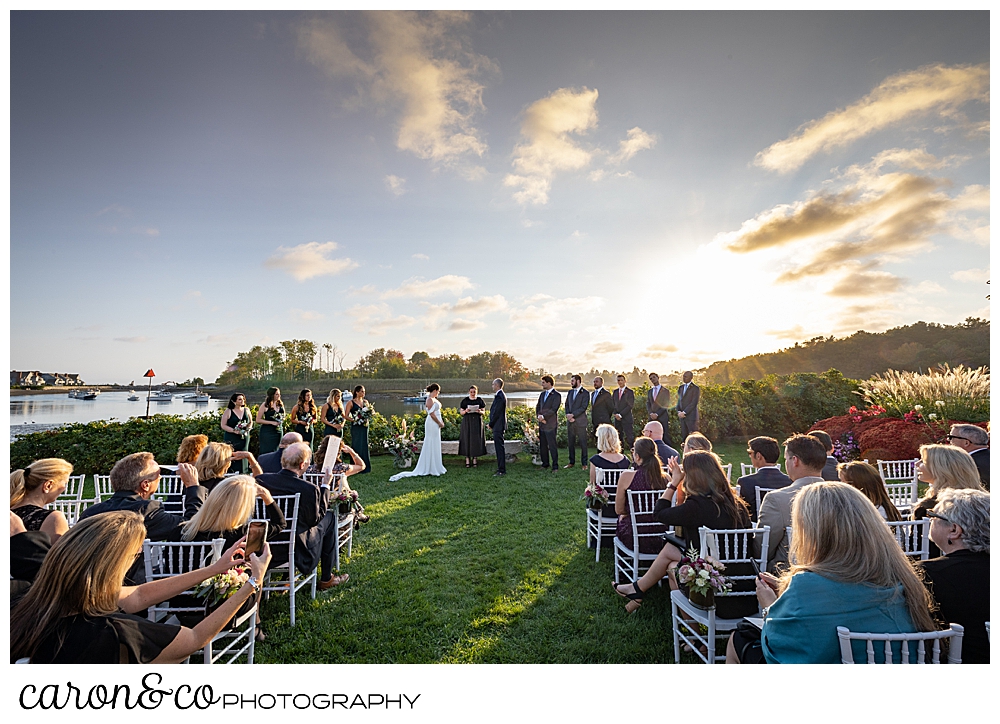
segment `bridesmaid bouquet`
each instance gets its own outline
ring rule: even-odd
[[[245,437],[248,431],[250,425],[249,421],[244,420],[236,424],[233,429],[234,429],[235,433],[241,437]]]
[[[342,424],[344,421],[344,415],[339,409],[334,409],[332,420],[330,420],[328,424],[334,425],[338,424]]]
[[[309,413],[303,414],[299,413],[297,416],[297,423],[303,425],[307,431],[311,428],[314,417],[313,413]]]
[[[368,427],[374,415],[374,407],[365,401],[364,406],[356,413],[355,424],[366,427]]]

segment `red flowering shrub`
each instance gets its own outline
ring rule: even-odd
[[[855,424],[850,415],[841,415],[818,421],[807,430],[807,433],[815,430],[822,430],[828,433],[834,441],[838,440],[846,433],[854,429]]]
[[[857,438],[862,457],[868,458],[873,449],[878,448],[887,452],[891,457],[881,459],[912,459],[918,457],[919,445],[937,442],[938,437],[930,426],[910,422],[897,418],[889,418],[881,424],[869,427],[865,430],[858,433]]]

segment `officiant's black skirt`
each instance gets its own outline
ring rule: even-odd
[[[469,458],[474,458],[485,456],[487,452],[484,430],[484,423],[481,415],[475,414],[468,414],[463,417],[460,430],[459,449],[459,455]]]

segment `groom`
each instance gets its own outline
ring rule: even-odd
[[[497,378],[492,381],[492,387],[494,394],[494,399],[491,407],[488,425],[492,430],[498,469],[493,476],[504,476],[506,472],[504,438],[506,427],[506,413],[507,403],[503,388],[504,380]]]
[[[539,425],[539,433],[540,453],[543,469],[549,466],[550,451],[552,460],[551,472],[555,472],[558,468],[558,453],[556,441],[558,422],[558,412],[561,402],[561,395],[554,389],[554,379],[548,375],[544,375],[541,379],[543,390],[536,405],[536,415]]]

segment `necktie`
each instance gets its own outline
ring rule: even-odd
[[[592,394],[592,404],[594,404],[599,393],[599,389],[596,389]]]

